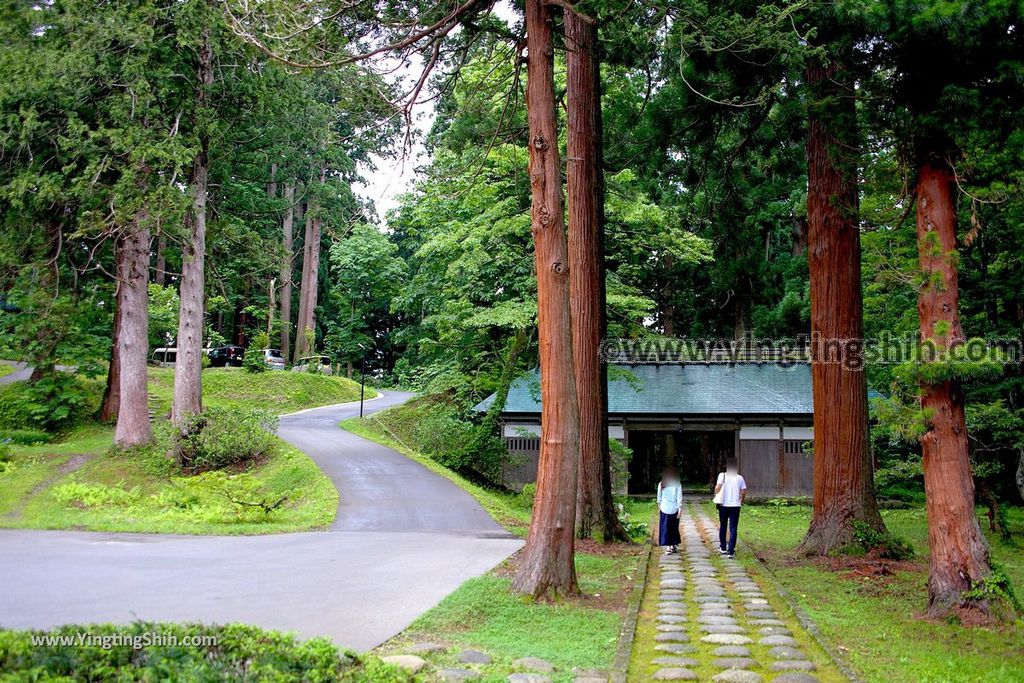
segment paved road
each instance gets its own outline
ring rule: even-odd
[[[32,368],[27,366],[24,362],[0,361],[4,364],[13,367],[14,371],[4,376],[0,377],[0,385],[13,383],[14,382],[31,378]]]
[[[252,537],[208,537],[15,530],[0,531],[0,625],[15,628],[44,628],[60,624],[144,620],[240,622],[300,633],[304,637],[326,635],[344,647],[366,651],[397,633],[467,579],[487,571],[522,546],[488,517],[472,498],[450,483],[397,453],[339,430],[336,422],[359,411],[358,404],[317,409],[281,418],[280,435],[312,456],[338,486],[342,503],[331,531]],[[367,412],[405,400],[409,395],[392,393],[366,404]]]

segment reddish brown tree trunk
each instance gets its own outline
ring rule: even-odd
[[[313,204],[307,208],[302,272],[299,297],[299,307],[296,325],[296,335],[294,363],[311,353],[311,342],[308,338],[315,331],[315,311],[318,295],[318,283],[322,220],[317,205]],[[319,181],[323,183],[323,170]]]
[[[599,64],[596,56],[597,28],[595,23],[567,10],[564,15],[567,49],[567,158],[568,243],[574,368],[580,420],[579,484],[577,494],[576,531],[579,538],[600,537],[605,543],[628,538],[615,512],[612,495],[607,424],[607,368],[598,350],[606,329],[603,255],[603,186]]]
[[[187,218],[189,236],[182,250],[182,273],[179,291],[179,321],[172,412],[172,420],[179,429],[184,429],[190,416],[200,413],[202,409],[202,390],[201,381],[204,322],[205,259],[206,241],[206,212],[208,189],[208,136],[204,131],[200,136],[200,149],[194,161],[190,183],[193,204]],[[202,111],[207,105],[208,92],[213,80],[213,56],[210,36],[208,27],[203,33],[203,42],[199,52],[197,99],[196,108]]]
[[[982,534],[975,511],[975,493],[970,466],[963,394],[959,381],[949,380],[935,384],[921,383],[921,406],[930,419],[930,428],[922,438],[923,463],[929,535],[930,559],[928,614],[932,616],[942,615],[961,602],[963,593],[991,574],[988,546]],[[958,283],[956,259],[956,213],[953,190],[954,179],[952,171],[946,163],[925,163],[919,166],[917,184],[917,236],[920,267],[925,280],[919,294],[918,309],[922,341],[932,340],[938,349],[949,349],[964,339],[958,311]]]
[[[128,447],[149,443],[153,437],[148,411],[147,363],[148,347],[148,283],[150,256],[150,233],[144,226],[147,217],[140,213],[121,241],[117,259],[118,291],[118,322],[114,325],[119,331],[117,336],[119,367],[119,398],[114,440],[115,446]]]
[[[280,270],[281,292],[280,296],[281,336],[280,341],[283,358],[290,359],[290,339],[292,292],[293,250],[294,188],[294,184],[288,182],[284,189],[284,197],[287,204],[282,222],[284,254]]]
[[[538,329],[542,410],[542,432],[534,508],[525,548],[513,585],[515,592],[537,596],[548,594],[568,595],[578,593],[574,559],[577,471],[579,452],[579,418],[573,367],[572,330],[569,297],[569,280],[554,97],[551,8],[541,0],[525,0],[528,57],[527,108],[529,128],[529,170],[531,186],[531,229],[534,241],[537,277]]]
[[[884,530],[874,495],[868,427],[868,412],[862,348],[863,329],[858,212],[855,105],[852,83],[843,79],[834,65],[827,66],[814,62],[807,67],[806,75],[811,101],[808,118],[808,252],[810,276],[814,426],[814,493],[812,521],[800,547],[804,553],[823,555],[853,543],[854,524],[860,522]]]

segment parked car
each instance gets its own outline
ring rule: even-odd
[[[176,362],[177,348],[173,347],[162,347],[154,350],[151,356],[150,363],[159,367],[174,367]]]
[[[319,366],[313,371],[326,375],[333,375],[333,370],[330,359],[328,356],[311,356],[302,358],[292,366],[292,372],[306,372],[310,371],[310,365]]]
[[[225,345],[213,349],[208,353],[212,367],[242,367],[243,361],[245,350],[243,347],[235,345]]]
[[[285,360],[280,349],[262,349],[264,361],[268,368],[272,370],[284,370],[286,366]]]

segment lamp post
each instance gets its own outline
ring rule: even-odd
[[[360,403],[359,418],[363,417],[365,374],[366,348],[363,344],[358,344],[358,345],[362,351],[362,357],[360,371]]]

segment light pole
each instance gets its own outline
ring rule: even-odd
[[[358,345],[362,351],[362,356],[360,372],[360,404],[359,417],[362,419],[363,415],[365,376],[366,347],[362,344],[358,344]]]

